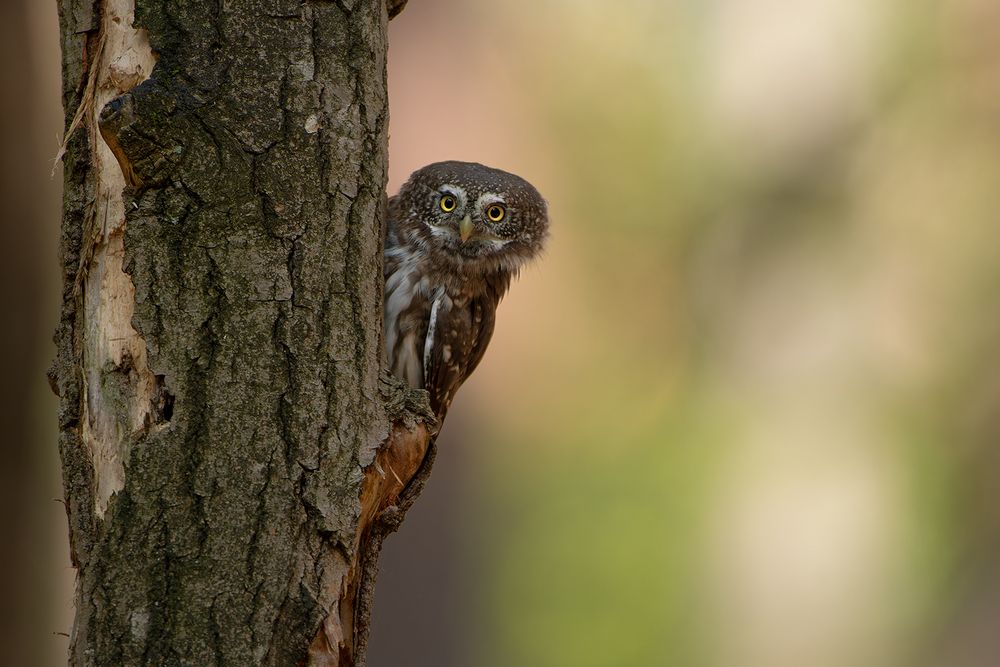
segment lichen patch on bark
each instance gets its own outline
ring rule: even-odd
[[[101,26],[90,78],[89,99],[84,99],[82,122],[89,134],[95,186],[94,197],[85,225],[84,245],[87,251],[81,263],[81,274],[77,284],[83,315],[82,343],[83,381],[81,435],[94,464],[95,513],[102,518],[112,495],[123,488],[129,443],[135,433],[162,418],[156,406],[161,402],[162,380],[148,368],[146,344],[131,325],[136,295],[131,278],[123,271],[125,216],[123,193],[127,183],[125,170],[99,129],[99,115],[106,104],[148,78],[155,62],[145,31],[133,29],[134,0],[107,0],[102,6]]]

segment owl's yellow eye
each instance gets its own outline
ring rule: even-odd
[[[499,222],[504,218],[505,214],[505,210],[503,206],[496,204],[492,204],[494,205],[489,206],[486,212],[489,219],[493,222]]]
[[[454,196],[450,195],[445,195],[441,197],[439,204],[442,211],[446,212],[450,212],[454,211],[457,205],[457,200]]]

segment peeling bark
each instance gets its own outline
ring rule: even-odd
[[[78,307],[83,309],[83,329],[79,345],[83,374],[82,438],[92,460],[96,490],[95,512],[102,518],[110,496],[123,488],[130,439],[153,421],[158,410],[159,381],[148,368],[145,343],[131,325],[134,308],[134,288],[130,277],[123,272],[125,215],[123,197],[126,179],[111,149],[99,132],[98,115],[107,103],[144,81],[153,69],[154,59],[144,31],[132,28],[134,6],[132,0],[109,0],[102,5],[98,42],[88,76],[93,82],[81,103],[82,117],[91,147],[95,190],[93,203],[86,214],[84,240],[85,252],[79,268],[76,284]]]
[[[425,396],[399,387],[381,375],[382,254],[386,172],[387,110],[385,71],[387,8],[380,0],[228,0],[209,3],[191,0],[59,0],[68,132],[64,158],[63,305],[52,378],[60,397],[60,442],[73,562],[79,570],[71,665],[362,665],[378,547],[416,496],[433,455]]]

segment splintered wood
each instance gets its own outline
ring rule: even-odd
[[[111,496],[124,487],[124,468],[131,438],[148,423],[157,398],[157,379],[147,366],[146,344],[131,325],[134,306],[134,287],[130,277],[123,271],[125,218],[123,196],[126,180],[121,166],[99,130],[98,117],[106,104],[150,77],[155,61],[145,31],[133,29],[134,0],[108,0],[103,3],[99,35],[88,43],[91,60],[87,88],[78,118],[88,133],[94,176],[94,197],[85,223],[83,251],[77,288],[84,320],[78,339],[82,348],[84,386],[82,436],[94,463],[97,515],[103,517]]]
[[[348,574],[341,583],[340,605],[327,616],[310,648],[308,666],[313,667],[349,667],[354,665],[356,647],[354,626],[359,589],[362,583],[364,560],[369,554],[371,533],[382,512],[396,504],[424,461],[431,437],[426,425],[419,423],[410,428],[398,423],[393,426],[387,443],[378,451],[374,462],[364,469],[364,478],[360,496],[361,510],[352,551],[352,561]]]

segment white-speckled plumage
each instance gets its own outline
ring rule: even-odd
[[[518,176],[474,163],[446,162],[432,164],[414,173],[390,202],[385,251],[385,345],[388,368],[412,387],[428,389],[435,414],[442,420],[456,391],[478,364],[492,335],[496,307],[521,267],[540,252],[548,231],[547,206],[535,188]],[[491,206],[501,206],[503,213],[496,221],[485,214]],[[442,207],[441,200],[449,195],[455,200]]]

